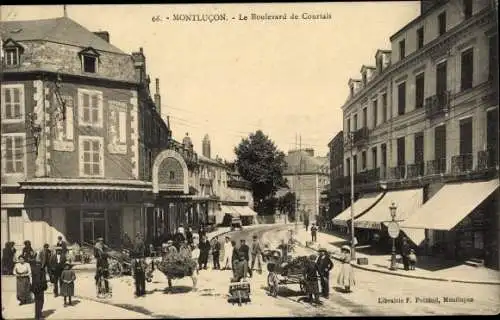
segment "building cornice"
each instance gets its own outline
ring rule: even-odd
[[[493,12],[489,7],[484,9],[468,20],[461,23],[448,31],[448,32],[425,45],[422,49],[415,51],[409,55],[404,59],[392,64],[380,74],[380,77],[377,77],[368,83],[366,87],[356,94],[343,105],[341,109],[345,111],[350,107],[370,95],[371,91],[378,87],[382,83],[388,80],[396,73],[403,69],[419,63],[424,59],[436,57],[447,52],[457,38],[467,32],[472,32],[471,28],[477,25],[489,23],[493,17]]]

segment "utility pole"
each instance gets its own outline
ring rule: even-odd
[[[353,150],[354,146],[354,135],[352,132],[348,132],[348,136],[350,149],[350,175],[351,203],[350,211],[351,217],[351,259],[354,260],[355,258],[355,243],[354,218],[355,217],[354,212],[354,166],[356,165],[354,162]]]
[[[297,198],[296,212],[295,219],[295,231],[298,232],[299,209],[299,202],[301,191],[301,186],[300,182],[302,167],[302,151],[301,136],[299,133],[299,170],[297,183],[299,192]]]

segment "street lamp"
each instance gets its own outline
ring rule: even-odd
[[[397,269],[396,262],[396,253],[395,240],[398,236],[400,231],[399,226],[395,219],[396,215],[396,212],[397,208],[394,202],[392,202],[391,206],[389,206],[390,213],[391,217],[391,220],[388,225],[388,231],[389,235],[392,239],[392,246],[391,259],[390,270],[395,270]]]

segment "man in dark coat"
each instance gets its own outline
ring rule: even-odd
[[[42,267],[41,260],[37,258],[33,265],[32,271],[32,277],[31,290],[34,294],[35,306],[35,320],[42,319],[42,313],[44,302],[44,293],[47,289],[47,285],[46,274]]]
[[[210,244],[205,236],[203,236],[198,246],[200,250],[200,253],[198,261],[199,265],[199,270],[203,269],[202,268],[206,270],[207,268],[208,259],[210,250]]]
[[[221,245],[219,241],[217,236],[215,236],[212,243],[212,247],[213,265],[213,269],[215,270],[219,270],[220,268],[220,255]]]
[[[49,247],[49,244],[45,243],[47,244],[44,244],[42,251],[39,253],[40,257],[41,266],[43,270],[47,273],[51,272],[50,271],[49,265],[51,257],[52,257],[52,253]]]
[[[246,243],[245,239],[241,239],[240,242],[240,246],[238,250],[240,254],[241,253],[242,253],[245,259],[245,261],[247,265],[247,269],[250,279],[252,276],[252,271],[249,265],[250,255],[250,249],[248,245]]]
[[[404,237],[402,241],[403,241],[401,247],[401,252],[404,268],[404,270],[409,270],[409,258],[408,258],[410,254],[410,246],[406,238]]]
[[[329,298],[329,278],[330,272],[333,267],[333,263],[327,253],[326,249],[320,247],[319,252],[319,257],[316,263],[320,279],[321,290],[322,294],[325,298]]]
[[[58,236],[58,240],[56,244],[56,247],[61,247],[62,249],[62,253],[66,255],[68,251],[67,247],[67,243],[64,241],[62,235]]]
[[[55,254],[51,256],[49,264],[50,268],[51,276],[51,281],[54,285],[54,295],[56,298],[59,294],[59,287],[61,283],[61,282],[60,278],[65,264],[67,260],[66,256],[63,252],[61,247],[56,247],[56,250]]]
[[[143,257],[135,256],[132,262],[132,269],[133,275],[135,282],[136,291],[135,292],[136,296],[142,296],[145,294],[146,276],[146,270],[147,266],[145,261]]]
[[[310,303],[320,303],[319,298],[318,277],[318,273],[317,264],[315,263],[316,259],[316,255],[311,255],[305,263],[303,275],[306,283],[306,291],[308,295]]]
[[[186,235],[185,233],[186,239],[188,244],[191,245],[193,244],[193,234],[192,229],[189,225],[186,231]]]

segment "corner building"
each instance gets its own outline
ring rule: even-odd
[[[354,225],[359,242],[371,243],[376,235],[390,243],[387,233],[387,222],[391,219],[389,207],[393,201],[398,208],[396,218],[404,235],[409,238],[422,254],[441,256],[453,259],[475,261],[497,268],[499,264],[498,195],[498,40],[497,1],[472,1],[453,0],[432,2],[422,1],[422,14],[391,36],[391,50],[377,50],[374,65],[362,65],[360,79],[349,79],[350,96],[342,107],[344,122],[344,182],[338,192],[349,195],[351,166],[353,167],[356,193]],[[333,219],[333,223],[348,231],[350,224],[350,208],[345,208],[344,212]]]

